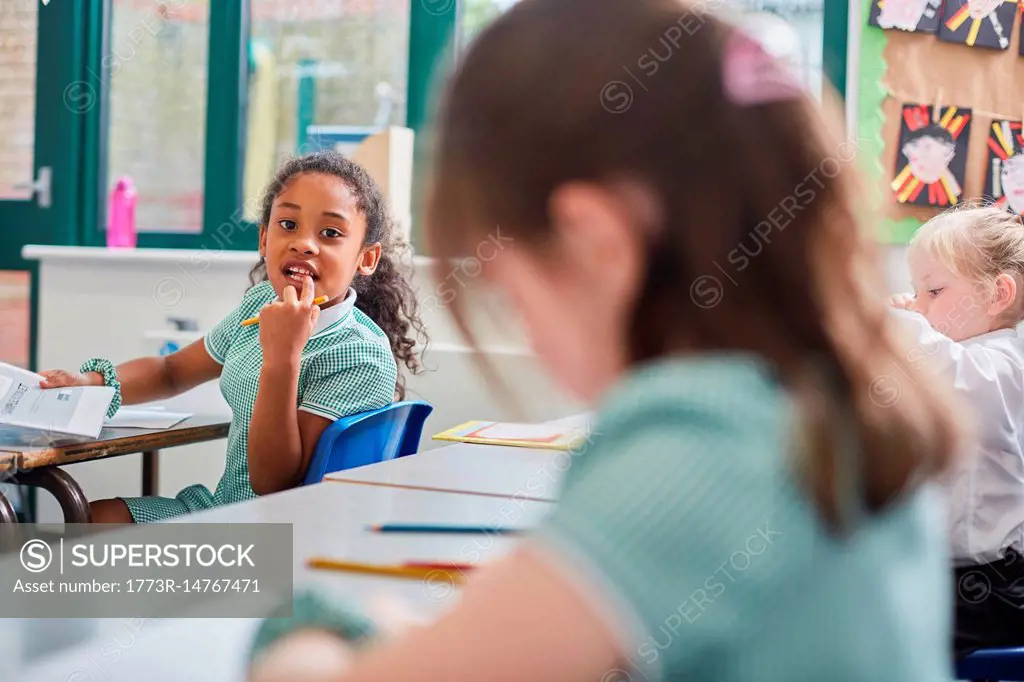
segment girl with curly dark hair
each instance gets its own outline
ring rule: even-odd
[[[259,238],[260,261],[251,273],[251,284],[240,305],[204,337],[170,356],[141,358],[115,366],[100,357],[86,362],[77,373],[61,371],[44,372],[43,386],[106,385],[116,390],[110,414],[123,405],[169,398],[215,378],[232,411],[225,471],[214,492],[200,483],[186,488],[173,497],[114,498],[91,503],[91,515],[94,522],[153,522],[294,487],[302,482],[321,434],[335,419],[384,406],[405,396],[398,361],[414,373],[420,370],[411,331],[424,334],[413,292],[400,267],[401,242],[394,233],[382,193],[363,168],[335,152],[320,152],[293,159],[281,168],[267,190],[262,207]]]
[[[417,302],[406,273],[401,270],[400,260],[409,250],[408,244],[394,234],[394,223],[380,189],[365,170],[358,164],[335,152],[317,152],[293,159],[281,168],[265,192],[261,208],[261,243],[270,221],[274,200],[295,177],[305,173],[328,175],[341,179],[357,201],[366,221],[366,233],[362,243],[368,248],[380,244],[380,254],[375,270],[369,276],[357,276],[351,282],[357,295],[355,307],[363,312],[385,332],[396,358],[414,375],[422,369],[415,350],[416,342],[409,332],[414,332],[425,342],[428,337],[418,314]],[[266,260],[264,256],[250,274],[250,284],[255,285],[267,279]],[[404,378],[399,374],[397,386],[397,399],[404,399]]]

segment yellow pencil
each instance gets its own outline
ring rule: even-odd
[[[241,323],[241,326],[245,327],[253,325],[259,323],[259,317],[255,316],[246,320]],[[321,305],[329,300],[329,296],[323,296],[316,298],[313,302],[314,305]]]
[[[454,584],[464,582],[465,578],[461,572],[427,565],[420,566],[407,564],[403,565],[386,565],[358,563],[322,557],[314,557],[307,560],[307,565],[311,568],[338,571],[360,573],[410,579],[425,579],[450,580]]]

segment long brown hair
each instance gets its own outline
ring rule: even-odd
[[[851,163],[856,148],[841,144],[810,97],[743,107],[727,96],[723,83],[723,49],[734,28],[676,0],[524,0],[488,28],[472,46],[450,85],[439,117],[437,151],[428,208],[428,236],[438,262],[468,254],[493,224],[528,248],[552,237],[547,202],[556,188],[570,181],[612,184],[625,179],[641,184],[660,203],[658,229],[647,230],[646,273],[634,311],[629,340],[631,359],[637,363],[679,352],[742,351],[767,359],[804,406],[797,470],[824,519],[833,530],[847,528],[854,512],[877,513],[918,482],[943,470],[963,442],[950,390],[933,371],[912,364],[885,309],[884,288],[872,242],[862,232],[859,195]],[[451,309],[460,327],[473,340],[456,298]]]
[[[364,168],[335,151],[320,151],[293,158],[280,168],[266,189],[262,198],[260,231],[267,229],[274,201],[293,178],[304,173],[315,173],[335,176],[345,183],[356,198],[358,207],[366,216],[367,226],[364,246],[381,242],[381,255],[375,272],[369,277],[357,275],[351,284],[357,293],[355,305],[374,321],[387,336],[396,360],[415,375],[423,369],[416,351],[417,338],[426,344],[427,334],[419,314],[417,300],[409,280],[409,273],[401,266],[410,247],[395,234],[393,221],[381,190]],[[267,279],[266,263],[262,257],[250,273],[250,283],[254,284]],[[405,378],[399,371],[395,395],[400,401],[405,395]]]

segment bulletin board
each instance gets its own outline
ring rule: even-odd
[[[1024,118],[1024,37],[1020,23],[1024,0],[1003,2],[992,21],[976,22],[968,13],[967,0],[888,0],[909,7],[911,13],[922,11],[919,23],[904,17],[903,27],[892,27],[892,13],[879,28],[879,0],[865,0],[860,48],[857,123],[859,155],[864,162],[876,214],[883,216],[881,238],[888,243],[906,243],[920,225],[950,206],[963,201],[994,201],[993,191],[1002,192],[998,178],[1009,176],[996,172],[994,188],[992,168],[1010,169],[1022,152],[1020,121]],[[948,149],[954,158],[943,178],[926,177],[927,182],[915,182],[906,153],[929,125],[936,135],[925,143],[932,149]],[[1024,165],[1018,163],[1015,178],[1024,177]],[[1008,163],[993,161],[995,154],[1013,160]],[[992,123],[1004,120],[996,132]],[[962,186],[957,187],[956,176],[962,176]],[[1005,206],[1009,196],[999,199]]]

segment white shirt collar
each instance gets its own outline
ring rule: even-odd
[[[984,343],[1001,338],[1014,338],[1018,336],[1016,328],[1004,328],[984,333],[963,341],[962,343],[966,345],[971,345],[980,343]]]
[[[347,317],[351,312],[354,307],[357,296],[356,291],[350,287],[344,299],[340,302],[327,308],[322,309],[311,336],[316,336]]]

